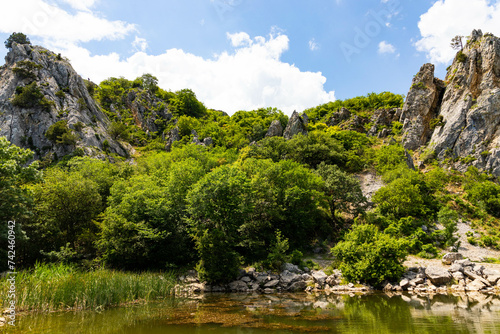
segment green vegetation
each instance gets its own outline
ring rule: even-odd
[[[113,156],[114,163],[85,157],[67,157],[45,169],[43,181],[33,184],[34,178],[20,179],[14,183],[21,212],[8,213],[19,217],[19,240],[17,261],[20,267],[31,268],[37,263],[57,263],[89,270],[97,267],[132,271],[197,269],[202,279],[215,284],[228,282],[237,277],[240,266],[252,266],[276,271],[288,260],[302,266],[316,266],[301,259],[315,249],[332,250],[336,265],[343,270],[345,279],[379,285],[385,280],[396,279],[402,272],[401,264],[407,253],[429,258],[438,256],[441,251],[458,248],[456,233],[458,219],[473,221],[479,234],[471,241],[490,247],[500,247],[500,187],[493,178],[472,168],[464,175],[446,169],[435,160],[435,151],[419,152],[426,165],[422,171],[409,169],[406,163],[408,152],[394,140],[384,141],[357,131],[349,126],[355,117],[367,124],[377,108],[397,108],[402,106],[403,96],[385,92],[329,103],[304,111],[309,117],[308,134],[299,134],[288,140],[280,136],[265,137],[270,124],[277,119],[286,128],[288,117],[275,108],[240,111],[231,116],[206,108],[189,89],[169,93],[158,87],[156,78],[148,73],[132,81],[121,78],[109,78],[96,87],[87,81],[87,86],[111,120],[108,130],[111,138],[132,143],[138,152],[132,165]],[[76,123],[71,130],[66,120],[59,120],[46,131],[46,137],[55,144],[75,145],[78,133],[87,125]],[[364,172],[378,173],[386,184],[372,196],[370,208],[354,173]],[[35,106],[44,98],[35,82],[16,92]],[[348,108],[354,117],[330,127],[328,120],[341,108]],[[165,152],[166,140],[175,127],[181,137]],[[395,135],[401,135],[402,123],[394,122],[385,126]],[[195,136],[200,140],[210,137],[213,144],[204,146],[193,140]],[[101,147],[109,154],[110,142],[105,139]],[[430,126],[440,126],[444,119],[437,117]]]
[[[461,63],[465,63],[467,59],[467,56],[461,51],[459,51],[456,56],[456,60]]]
[[[24,61],[19,61],[13,69],[12,69],[14,73],[24,79],[26,78],[33,79],[33,80],[37,78],[36,70],[43,68],[43,66],[28,60],[22,60]]]
[[[53,142],[58,144],[71,145],[75,145],[78,138],[68,126],[66,120],[62,120],[55,123],[48,128],[45,134],[46,137]]]
[[[422,82],[420,81],[417,83],[412,84],[411,89],[414,89],[425,90],[429,88]]]
[[[25,87],[20,86],[16,88],[16,96],[10,101],[14,105],[23,108],[27,108],[40,107],[48,112],[54,104],[54,102],[47,99],[40,90],[36,83],[37,82],[33,82]]]
[[[16,311],[41,311],[46,312],[73,309],[88,309],[97,310],[105,307],[141,301],[151,301],[169,296],[175,283],[174,275],[168,272],[164,273],[142,273],[138,274],[121,272],[105,269],[99,269],[88,271],[83,271],[71,266],[60,264],[53,265],[43,264],[36,264],[33,269],[20,271],[16,276]],[[7,296],[10,285],[10,281],[0,280],[0,294]]]

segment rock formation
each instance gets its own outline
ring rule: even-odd
[[[427,150],[440,159],[451,158],[458,160],[456,167],[463,170],[468,166],[458,158],[463,158],[477,167],[492,172],[495,176],[500,176],[500,116],[500,57],[500,39],[490,34],[484,34],[479,30],[474,30],[462,51],[458,52],[447,73],[444,91],[441,93],[441,82],[434,77],[432,64],[424,65],[413,81],[413,85],[408,94],[401,119],[404,124],[403,144],[405,148],[414,150],[427,144]]]
[[[302,117],[295,111],[294,111],[291,117],[288,122],[287,126],[284,131],[283,136],[284,138],[288,140],[292,138],[296,135],[300,133],[306,135],[307,133],[306,123]]]
[[[283,134],[283,128],[280,121],[278,120],[273,120],[265,136],[266,137],[282,136]]]
[[[427,142],[432,132],[432,120],[437,117],[444,88],[444,83],[440,80],[434,77],[434,65],[430,64],[424,64],[421,68],[417,75],[413,78],[412,85],[409,91],[402,111],[401,119],[403,122],[403,145],[405,149],[414,150]]]
[[[96,156],[107,152],[127,156],[132,147],[125,143],[120,143],[111,138],[106,130],[109,124],[109,120],[91,97],[83,80],[74,70],[68,61],[44,48],[37,46],[13,43],[12,48],[6,57],[6,64],[0,68],[0,136],[4,136],[12,143],[20,147],[29,148],[35,152],[35,158],[42,159],[48,159],[53,156],[61,157],[79,150],[80,153]],[[47,136],[47,132],[56,122],[60,131]]]

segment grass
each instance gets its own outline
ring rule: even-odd
[[[98,309],[132,302],[153,300],[168,296],[175,285],[175,276],[171,273],[129,273],[105,269],[101,269],[85,272],[64,264],[37,264],[33,270],[20,271],[16,276],[16,307],[18,311],[41,311],[45,312],[72,309]],[[0,283],[0,294],[6,296],[9,285],[5,278],[1,278]],[[2,306],[7,307],[7,299]]]

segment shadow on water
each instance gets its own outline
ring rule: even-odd
[[[212,333],[216,334],[257,333],[436,333],[500,333],[500,297],[480,294],[474,295],[398,295],[384,294],[350,295],[323,294],[311,295],[303,294],[275,294],[271,295],[243,294],[208,294],[197,298],[171,299],[161,302],[97,311],[64,312],[45,314],[30,314],[18,318],[16,327],[5,327],[0,329],[0,333],[93,334],[155,334]]]

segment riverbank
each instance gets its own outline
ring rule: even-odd
[[[210,285],[199,280],[196,271],[191,271],[179,278],[180,283],[175,286],[174,293],[179,296],[216,292],[262,293],[267,294],[286,292],[313,292],[324,291],[331,292],[364,293],[376,291],[375,287],[357,282],[345,282],[340,271],[336,270],[328,274],[323,270],[302,270],[297,266],[289,263],[284,265],[282,273],[264,272],[258,272],[253,268],[241,269],[238,278],[234,281],[226,285]],[[385,291],[416,293],[426,293],[477,292],[492,294],[500,294],[500,264],[476,263],[464,258],[460,253],[449,253],[444,256],[442,260],[426,260],[412,257],[405,262],[407,269],[402,278],[396,282],[385,282],[379,289]]]

